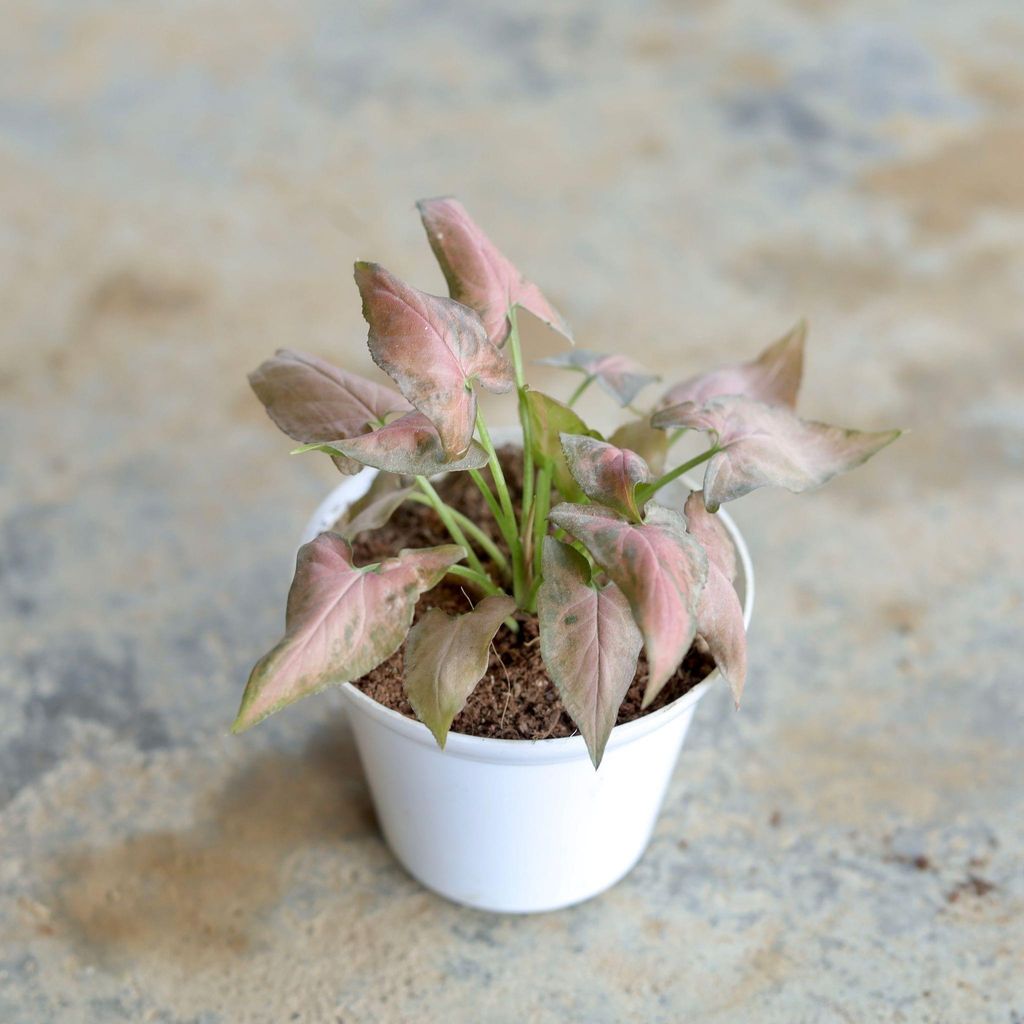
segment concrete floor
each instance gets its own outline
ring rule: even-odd
[[[1024,1019],[1024,813],[1022,805],[1024,614],[1024,9],[1011,3],[615,2],[422,3],[65,3],[7,0],[0,37],[0,610],[0,1021],[201,1024],[308,1022],[1019,1022]],[[378,836],[335,693],[306,703],[239,739],[226,734],[249,666],[276,636],[299,527],[335,477],[325,459],[293,458],[248,391],[243,374],[280,344],[306,348],[365,372],[369,366],[350,262],[374,257],[425,288],[442,287],[411,202],[454,191],[563,310],[588,348],[627,350],[670,378],[754,352],[805,313],[813,326],[802,410],[821,419],[912,432],[870,465],[813,496],[758,493],[735,508],[760,572],[747,703],[734,715],[724,688],[703,701],[649,853],[626,882],[574,910],[522,920],[468,912],[425,893],[398,868]],[[598,425],[611,409],[594,393],[585,409]],[[548,370],[539,387],[567,385]],[[531,352],[553,346],[537,331]]]

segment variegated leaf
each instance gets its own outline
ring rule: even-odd
[[[582,501],[584,494],[569,471],[560,439],[562,432],[600,438],[598,433],[590,430],[580,417],[565,404],[541,392],[527,389],[524,393],[531,430],[534,457],[538,464],[550,468],[555,486],[564,499]]]
[[[470,448],[475,424],[476,402],[473,383],[495,393],[509,392],[515,385],[511,366],[500,351],[488,340],[482,320],[469,308],[451,299],[433,296],[408,286],[376,263],[357,262],[354,275],[363,300],[363,315],[369,325],[368,343],[373,360],[396,381],[403,395],[435,425],[447,460],[461,459]]]
[[[458,459],[446,461],[439,436],[433,424],[421,412],[411,412],[373,432],[349,439],[303,446],[295,451],[319,450],[334,456],[345,456],[363,465],[371,466],[387,472],[409,476],[430,476],[445,472],[479,469],[487,464],[487,455],[483,448],[474,440],[465,454]]]
[[[390,416],[409,411],[411,406],[400,394],[392,389],[336,367],[314,356],[282,348],[249,375],[250,384],[271,418],[284,433],[303,444],[355,436],[385,422]],[[335,460],[341,471],[350,474],[360,471],[361,465],[342,456]]]
[[[637,484],[650,482],[652,478],[646,462],[636,453],[590,437],[562,433],[560,437],[569,471],[587,496],[597,503],[609,506],[634,521],[641,520],[642,511],[638,506],[635,493]]]
[[[686,402],[702,403],[721,395],[741,395],[770,404],[778,404],[794,408],[801,380],[807,327],[806,321],[800,321],[792,330],[767,348],[752,361],[728,366],[692,377],[670,388],[658,404],[662,408]]]
[[[709,563],[708,578],[698,605],[697,635],[704,639],[719,670],[730,686],[735,704],[739,706],[747,671],[747,642],[742,607],[732,582],[736,572],[735,550],[725,528],[716,516],[706,510],[700,491],[690,494],[683,508],[688,530],[704,547]]]
[[[592,583],[589,562],[573,548],[551,537],[545,537],[543,553],[543,581],[537,595],[541,650],[545,666],[568,712],[584,738],[595,768],[599,766],[623,699],[636,674],[642,639],[623,592],[612,582],[601,587]]]
[[[298,551],[295,575],[288,597],[285,634],[282,640],[254,666],[248,681],[233,731],[240,732],[287,705],[332,684],[354,680],[366,674],[397,650],[409,629],[418,596],[438,583],[449,567],[464,558],[462,547],[449,545],[417,550],[405,550],[375,566],[354,567],[349,543],[336,534],[323,533]]]
[[[646,416],[642,419],[630,421],[617,428],[609,438],[609,442],[617,447],[631,450],[641,456],[655,475],[663,474],[669,446],[669,437],[665,431],[652,428]]]
[[[632,524],[608,508],[592,505],[561,504],[550,513],[550,520],[583,543],[594,559],[625,595],[643,637],[650,672],[643,703],[647,707],[679,666],[696,634],[698,602],[707,578],[707,557],[698,542],[686,530],[682,515],[651,502],[642,524]]]
[[[643,388],[662,379],[658,376],[650,373],[629,357],[619,354],[610,355],[581,349],[574,349],[568,352],[536,361],[540,364],[577,370],[594,379],[623,406],[629,405]]]
[[[708,512],[704,506],[702,492],[696,491],[689,494],[684,505],[684,514],[687,524],[687,530],[700,542],[712,563],[718,566],[731,584],[735,581],[737,574],[737,555],[731,536],[719,516]]]
[[[655,427],[682,426],[709,432],[721,449],[708,461],[703,485],[704,501],[709,511],[716,512],[720,504],[740,497],[762,486],[779,486],[796,493],[820,486],[837,474],[855,468],[897,438],[901,431],[863,432],[801,419],[787,408],[769,405],[741,396],[722,396],[711,400],[702,406],[689,402],[660,411],[651,419]]]
[[[448,284],[451,297],[475,310],[483,321],[492,344],[503,346],[510,332],[508,313],[513,305],[521,306],[570,340],[572,336],[567,324],[535,285],[527,281],[472,220],[460,202],[449,196],[422,200],[417,203],[429,242]]]
[[[515,609],[515,600],[506,596],[485,597],[471,612],[452,617],[437,608],[428,610],[410,631],[404,654],[405,689],[411,705],[417,716],[432,732],[439,746],[443,749],[452,722],[487,669],[490,643],[500,625]]]

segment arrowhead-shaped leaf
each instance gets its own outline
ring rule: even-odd
[[[232,731],[240,732],[289,704],[328,685],[358,679],[396,651],[409,630],[418,596],[438,583],[449,567],[465,557],[462,547],[449,545],[417,550],[406,550],[374,567],[353,567],[350,544],[333,533],[324,533],[298,550],[295,576],[288,596],[285,637],[252,669]]]
[[[669,446],[669,437],[665,431],[652,428],[648,418],[628,422],[619,427],[609,438],[609,442],[617,447],[631,450],[641,456],[655,475],[663,474]]]
[[[597,380],[599,384],[623,406],[629,405],[644,387],[659,380],[659,376],[650,373],[638,363],[624,355],[609,355],[586,350],[574,349],[572,351],[536,361],[541,364],[577,370]]]
[[[345,456],[363,465],[371,466],[390,473],[411,476],[430,476],[445,472],[482,468],[487,462],[487,455],[483,448],[474,440],[463,457],[446,462],[439,436],[433,424],[422,413],[411,412],[375,431],[354,438],[304,446],[296,451],[319,450],[335,456]]]
[[[577,550],[551,537],[544,538],[543,582],[537,594],[541,650],[544,664],[568,712],[583,736],[596,769],[599,764],[623,699],[636,673],[642,638],[622,591],[612,582],[601,588],[592,583],[589,563]]]
[[[708,557],[708,580],[699,600],[697,634],[705,640],[719,670],[730,686],[735,704],[739,706],[747,670],[747,646],[742,607],[732,582],[736,572],[735,550],[725,528],[714,514],[707,512],[700,491],[690,494],[684,507],[688,530],[701,543]]]
[[[351,542],[361,533],[378,529],[387,523],[413,490],[412,486],[404,484],[402,477],[383,472],[375,476],[370,488],[364,496],[350,506],[346,512],[333,526],[331,530]]]
[[[584,494],[569,471],[559,436],[564,433],[600,438],[599,433],[590,430],[579,416],[565,404],[541,392],[526,389],[524,393],[533,441],[533,453],[537,464],[551,468],[553,482],[564,499],[582,501]]]
[[[650,675],[642,704],[647,707],[679,666],[696,634],[698,602],[707,577],[707,557],[699,543],[686,531],[684,518],[672,510],[650,503],[643,524],[632,524],[609,509],[592,505],[561,504],[551,511],[550,520],[583,543],[594,559],[625,596],[643,637]]]
[[[500,346],[504,344],[510,331],[508,312],[513,305],[519,305],[571,340],[572,336],[568,326],[535,285],[527,281],[472,220],[460,202],[449,197],[420,200],[417,204],[429,242],[448,284],[451,297],[475,310],[483,320],[491,343]]]
[[[561,441],[569,471],[587,496],[597,503],[608,506],[635,521],[639,521],[643,515],[636,502],[635,491],[636,484],[650,482],[652,478],[646,462],[636,453],[590,437],[562,433]]]
[[[721,395],[742,395],[766,403],[794,407],[801,380],[807,326],[805,321],[800,321],[793,329],[766,349],[752,361],[728,366],[690,378],[670,388],[661,399],[659,406],[666,407],[688,402],[702,403]]]
[[[709,511],[716,512],[721,503],[735,499],[763,486],[779,486],[796,493],[818,487],[839,473],[855,468],[899,436],[900,431],[866,432],[845,429],[799,418],[787,408],[769,405],[741,396],[721,396],[701,406],[689,402],[660,411],[651,418],[655,427],[682,426],[710,432],[721,450],[708,461],[704,481],[704,501]]]
[[[432,296],[409,286],[375,263],[357,262],[354,275],[363,300],[363,315],[369,325],[368,345],[374,361],[395,380],[404,396],[436,426],[447,460],[462,458],[470,448],[477,410],[473,382],[491,392],[504,393],[515,387],[511,365],[487,338],[483,322],[470,308],[450,299]]]
[[[735,581],[737,573],[737,558],[735,548],[728,531],[717,514],[709,513],[703,503],[703,497],[700,491],[690,493],[685,503],[684,512],[688,532],[698,540],[707,554],[710,562],[718,567],[731,584]]]
[[[506,595],[483,598],[473,611],[452,618],[439,609],[429,609],[410,631],[405,650],[404,663],[406,693],[417,716],[431,731],[440,747],[444,748],[447,734],[454,718],[462,710],[470,694],[487,669],[490,643],[500,625],[515,609],[515,601]]]
[[[392,389],[338,368],[314,356],[281,348],[249,375],[250,384],[271,418],[283,432],[297,441],[308,443],[356,436],[386,421],[391,415],[409,411],[410,405],[400,394]],[[336,460],[339,469],[351,475],[363,467],[343,456]]]

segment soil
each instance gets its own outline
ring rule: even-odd
[[[572,736],[577,731],[546,673],[540,653],[537,617],[519,614],[520,633],[501,627],[494,640],[487,672],[452,725],[452,732],[484,737],[531,740]],[[418,503],[400,506],[385,527],[359,535],[353,543],[356,564],[368,564],[396,554],[400,549],[450,543],[450,538],[433,509]],[[696,645],[650,707],[641,711],[640,705],[647,678],[646,662],[642,653],[637,674],[621,706],[616,724],[623,724],[666,706],[694,687],[714,669],[714,660]],[[415,717],[403,689],[403,650],[399,651],[353,685],[378,702],[411,718]],[[500,532],[488,508],[468,474],[458,472],[435,485],[447,503],[462,512],[500,543]],[[422,597],[417,608],[417,618],[430,607],[440,607],[451,615],[471,610],[473,595],[459,584],[446,581]],[[499,457],[517,510],[522,478],[520,449],[509,446],[499,449]]]

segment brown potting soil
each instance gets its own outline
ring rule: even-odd
[[[517,635],[502,625],[493,642],[487,671],[452,724],[452,732],[493,738],[530,740],[571,736],[577,731],[547,675],[540,653],[538,623],[536,617],[516,614],[521,627]],[[409,503],[401,506],[384,527],[358,535],[352,546],[357,564],[367,564],[397,554],[400,549],[450,543],[451,539],[435,512],[425,505]],[[641,711],[640,705],[647,678],[646,661],[641,653],[638,671],[619,710],[617,724],[626,723],[658,709],[679,698],[708,675],[715,666],[709,654],[695,645],[650,707]],[[361,691],[386,706],[414,719],[403,685],[403,649],[354,683]],[[448,504],[459,510],[501,544],[499,529],[479,491],[467,473],[455,473],[438,483],[436,488]],[[456,582],[446,581],[422,597],[417,608],[417,618],[430,607],[439,607],[452,615],[471,610],[477,596]],[[509,446],[498,452],[516,509],[523,479],[520,450]]]

